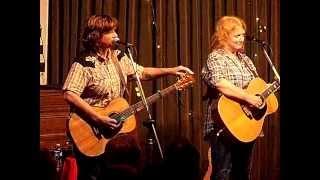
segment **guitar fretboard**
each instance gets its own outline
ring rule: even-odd
[[[121,121],[123,121],[133,114],[140,111],[145,108],[144,103],[141,101],[140,101],[133,105],[132,105],[128,108],[122,112],[117,115],[117,116],[116,119],[121,119]],[[152,104],[153,103],[158,99],[162,97],[167,95],[168,94],[172,91],[176,89],[176,85],[172,85],[154,94],[146,99],[148,105]],[[117,118],[117,117],[121,117],[119,118]]]
[[[277,90],[280,86],[279,82],[278,81],[274,81],[271,85],[272,86],[269,86],[266,90],[265,89],[263,93],[261,93],[261,96],[265,99],[271,94]]]

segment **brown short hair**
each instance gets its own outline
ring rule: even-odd
[[[83,34],[82,42],[86,52],[96,53],[99,48],[99,40],[102,36],[104,32],[105,33],[113,30],[117,28],[118,26],[118,20],[115,18],[108,15],[92,15],[88,20],[85,28]]]

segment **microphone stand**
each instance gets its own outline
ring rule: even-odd
[[[272,62],[267,52],[266,48],[265,44],[266,46],[266,43],[262,43],[262,47],[261,45],[263,52],[263,53],[266,58],[267,59],[270,66],[271,67],[274,74],[276,78],[276,79],[279,83],[280,85],[280,77],[276,69],[272,63]]]
[[[154,156],[153,158],[154,148],[154,140],[153,138],[154,136],[160,155],[162,161],[164,158],[161,146],[156,132],[155,125],[155,121],[151,116],[150,112],[148,110],[148,117],[149,117],[145,122],[144,120],[143,125],[149,129],[147,136],[146,142],[146,146],[147,160],[148,165],[152,166],[153,164]],[[155,0],[151,0],[150,2],[152,21],[152,56],[155,61],[156,57],[156,53],[158,47],[159,48],[161,47],[157,45],[157,40],[156,38],[157,30],[154,6],[153,7],[154,1]],[[144,96],[143,91],[141,91],[142,92],[141,94],[143,98]]]
[[[139,75],[137,72],[137,68],[134,62],[131,51],[129,46],[126,47],[128,53],[131,64],[134,69],[135,75],[136,83],[139,89],[139,92],[141,96],[142,101],[145,107],[148,114],[148,120],[142,124],[146,125],[145,126],[149,128],[149,129],[152,133],[152,134],[149,131],[147,142],[147,146],[148,144],[150,147],[148,154],[151,157],[147,158],[149,159],[149,163],[152,164],[153,141],[152,136],[153,135],[156,141],[162,160],[163,160],[163,154],[155,128],[154,123],[155,125],[155,120],[153,119],[151,115],[149,106],[144,93],[141,83]]]
[[[279,82],[280,85],[280,77],[277,71],[270,58],[267,52],[266,47],[266,46],[270,48],[271,49],[267,43],[263,41],[259,40],[254,41],[257,42],[260,46],[261,44],[261,47],[263,51],[264,55],[272,69],[275,75],[276,80]]]

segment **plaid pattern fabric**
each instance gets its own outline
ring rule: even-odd
[[[84,66],[78,62],[74,62],[71,67],[63,87],[63,90],[68,90],[76,93],[87,102],[90,106],[105,107],[114,98],[120,97],[121,80],[119,76],[115,65],[110,58],[116,58],[120,51],[113,51],[110,56],[108,60],[102,62],[97,56],[89,56],[85,57],[85,61],[91,62],[95,65],[93,67],[89,66]],[[123,56],[119,62],[119,63],[124,75],[125,81],[127,81],[127,76],[134,75],[134,70],[131,64],[130,60],[127,56]],[[139,75],[141,76],[143,72],[143,67],[135,63]]]
[[[215,87],[216,83],[221,79],[225,79],[229,81],[236,86],[241,88],[245,88],[248,84],[257,74],[256,68],[249,57],[244,54],[239,53],[236,57],[226,53],[223,49],[217,49],[210,53],[206,62],[202,70],[202,78],[205,83],[209,86],[208,90],[213,92],[208,92],[211,93],[218,94],[218,95],[210,98],[207,102],[206,107],[207,107],[204,120],[204,133],[205,137],[211,134],[214,130],[214,123],[215,119],[219,117],[217,109],[217,101],[221,94],[218,91]]]

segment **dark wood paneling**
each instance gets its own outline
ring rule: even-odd
[[[68,117],[69,112],[69,108],[68,104],[64,101],[61,90],[48,89],[50,90],[41,90],[40,93],[40,147],[42,148],[51,149],[55,148],[56,144],[60,144],[63,147],[67,147],[68,139],[66,133],[66,124]]]

